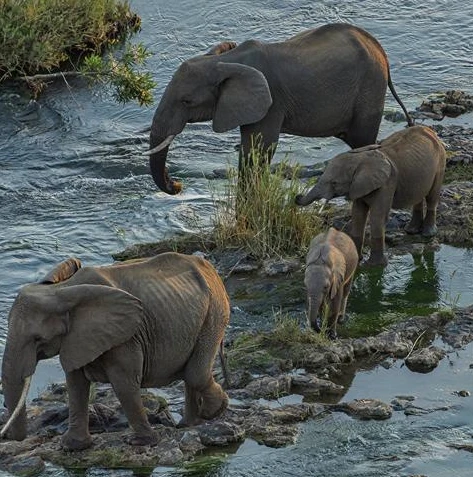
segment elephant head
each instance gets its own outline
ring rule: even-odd
[[[310,204],[315,200],[322,199],[330,200],[335,197],[347,197],[351,200],[358,199],[367,195],[386,184],[391,174],[393,164],[381,150],[379,145],[371,145],[340,154],[330,160],[327,166],[315,185],[306,195],[296,195],[296,204],[304,206]]]
[[[343,285],[346,269],[344,257],[335,256],[342,254],[337,250],[325,244],[311,249],[307,257],[307,262],[304,281],[307,292],[308,308],[308,318],[311,326],[316,332],[320,332],[320,328],[318,320],[324,316],[324,307],[329,301],[334,299],[340,289]]]
[[[265,116],[272,103],[269,87],[265,77],[260,71],[237,61],[238,48],[214,48],[208,54],[199,56],[182,63],[173,76],[166,88],[153,118],[150,136],[150,150],[145,154],[150,156],[150,165],[152,176],[157,186],[163,191],[169,194],[175,194],[181,191],[181,183],[169,178],[166,163],[169,146],[176,135],[182,131],[187,123],[192,123],[212,120],[212,126],[215,132],[223,132],[243,125],[257,122]]]
[[[39,360],[59,355],[62,367],[67,372],[81,368],[111,348],[126,341],[132,337],[141,322],[143,313],[140,301],[132,295],[112,287],[101,285],[68,284],[68,279],[77,269],[78,261],[71,260],[60,265],[52,272],[48,274],[46,282],[27,285],[21,289],[13,304],[9,314],[7,340],[2,365],[2,379],[5,404],[11,417],[0,433],[16,440],[23,440],[26,436],[26,412],[25,403],[27,392],[27,386]]]

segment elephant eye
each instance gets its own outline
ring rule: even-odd
[[[191,100],[187,99],[182,99],[181,101],[184,106],[191,106],[192,103]]]

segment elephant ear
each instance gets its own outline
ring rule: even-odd
[[[264,117],[272,104],[272,99],[269,87],[265,76],[259,71],[252,67],[236,63],[224,63],[220,62],[216,65],[219,77],[220,91],[215,110],[213,120],[213,130],[216,132],[224,132],[242,125],[255,123]]]
[[[359,152],[361,157],[356,159],[360,161],[356,168],[349,190],[349,198],[352,200],[358,199],[367,195],[386,184],[392,172],[392,164],[386,156],[378,151],[370,151],[366,152]]]
[[[59,289],[56,294],[59,306],[67,311],[68,317],[68,331],[62,341],[59,354],[61,363],[66,372],[80,368],[93,361],[106,351],[127,341],[134,335],[143,319],[144,314],[140,300],[125,291],[109,286],[86,284],[88,285],[76,285]]]
[[[81,264],[80,260],[72,257],[62,262],[58,265],[45,276],[39,283],[46,284],[53,284],[58,283],[64,281],[68,279],[73,275],[81,268]]]

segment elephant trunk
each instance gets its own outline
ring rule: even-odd
[[[316,200],[319,199],[323,198],[320,194],[316,184],[306,195],[298,194],[295,199],[297,205],[306,206],[310,204]]]
[[[319,295],[320,294],[308,294],[308,315],[310,326],[318,333],[321,331],[320,324],[319,325],[320,309],[323,301]]]
[[[26,408],[25,403],[31,379],[36,363],[36,361],[29,366],[25,367],[17,361],[24,363],[25,353],[19,354],[15,353],[7,340],[2,366],[2,382],[4,398],[4,403],[10,417],[5,425],[0,432],[0,437],[6,434],[8,438],[15,440],[24,440],[27,434]],[[13,355],[18,358],[12,359]]]
[[[166,165],[167,154],[169,149],[169,145],[174,137],[173,135],[156,137],[151,133],[150,139],[151,153],[149,161],[152,177],[157,186],[164,192],[171,195],[174,195],[178,193],[182,190],[182,185],[181,183],[170,178],[168,172]]]

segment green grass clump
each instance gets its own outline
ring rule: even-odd
[[[99,51],[105,43],[112,43],[120,38],[120,35],[130,28],[139,28],[139,19],[131,13],[127,2],[114,0],[0,0],[0,78],[4,79],[11,76],[30,74],[55,68],[68,59],[71,52]]]
[[[273,169],[261,149],[255,146],[252,151],[250,163],[238,173],[230,168],[228,184],[223,197],[215,197],[214,236],[217,247],[223,248],[230,246],[242,247],[247,250],[256,258],[261,259],[278,256],[304,255],[312,238],[321,231],[323,222],[313,207],[301,207],[296,205],[295,198],[300,191],[300,182],[298,178],[298,168],[289,166],[286,160],[282,162]]]

